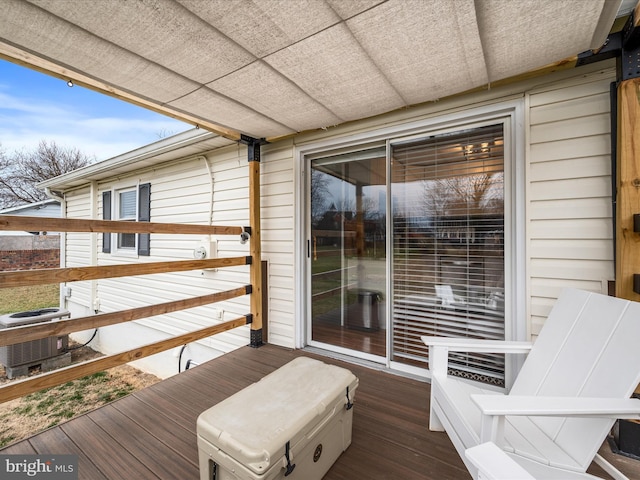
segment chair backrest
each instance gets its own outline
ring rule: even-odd
[[[562,292],[545,323],[511,390],[510,395],[629,398],[640,381],[640,303],[578,290],[569,289]],[[604,440],[615,420],[596,418],[547,418],[534,418],[535,423],[581,465],[586,469]]]
[[[443,305],[451,305],[455,300],[455,298],[452,287],[449,285],[435,285],[436,295],[441,301]]]

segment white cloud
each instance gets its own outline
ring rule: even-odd
[[[123,117],[107,116],[90,116],[78,107],[64,105],[35,98],[21,98],[7,94],[5,89],[0,88],[0,144],[5,151],[10,152],[22,149],[33,150],[41,140],[54,141],[60,146],[76,148],[98,160],[103,160],[135,149],[158,140],[163,136],[187,130],[190,126],[170,118],[165,118],[152,112],[135,111],[135,116],[131,116],[132,108],[123,109]]]

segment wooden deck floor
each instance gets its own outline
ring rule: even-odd
[[[446,434],[429,431],[427,427],[429,384],[422,382],[300,351],[294,351],[268,345],[259,349],[243,348],[166,380],[108,405],[1,450],[2,454],[79,454],[79,478],[89,480],[112,479],[116,480],[139,479],[194,480],[199,478],[196,436],[196,418],[201,412],[267,374],[299,355],[307,355],[348,368],[360,378],[360,384],[356,396],[352,444],[325,476],[325,480],[411,480],[416,479],[457,480],[470,478]],[[640,463],[617,456],[616,460],[631,478],[640,478]],[[597,466],[589,472],[609,479]]]

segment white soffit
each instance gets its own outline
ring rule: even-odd
[[[564,60],[603,43],[622,0],[184,0],[3,0],[3,13],[0,17],[0,55],[75,80],[163,110],[180,114],[231,137],[241,132],[256,137],[274,137],[359,119],[462,92]]]

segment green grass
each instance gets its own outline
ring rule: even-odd
[[[0,415],[0,424],[6,423],[15,416],[33,417],[37,415],[42,423],[41,428],[49,428],[84,412],[127,395],[136,390],[134,386],[126,381],[120,380],[111,385],[112,377],[109,372],[102,371],[62,385],[37,392],[23,397],[11,410]],[[4,431],[0,426],[0,449],[17,439],[16,433],[8,429]]]
[[[22,311],[33,310],[43,308],[59,307],[59,284],[48,284],[46,285],[19,287],[15,287],[0,289],[0,315]]]

